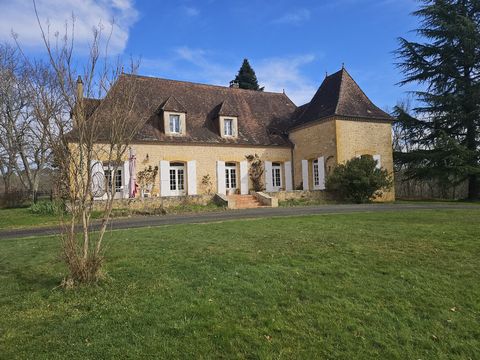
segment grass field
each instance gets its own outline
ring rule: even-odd
[[[46,226],[58,224],[59,218],[55,215],[48,215],[32,214],[28,207],[23,208],[0,209],[0,229],[5,229],[26,228],[40,226]]]
[[[33,228],[37,227],[52,226],[58,225],[60,223],[60,219],[59,215],[54,215],[33,213],[27,206],[23,208],[11,208],[0,209],[0,230]],[[187,204],[170,207],[164,210],[166,214],[179,214],[221,211],[225,209],[213,203],[210,203],[206,205]],[[142,212],[138,211],[134,212],[128,209],[114,209],[111,216],[115,218],[142,215],[158,215],[163,213],[157,209],[153,211],[146,211]],[[92,214],[92,219],[100,219],[102,213],[99,211],[94,211]]]
[[[55,238],[0,240],[0,358],[73,359],[153,358],[182,359],[232,358],[271,359],[477,359],[480,345],[480,209],[454,210],[314,216],[139,229],[113,232],[108,236],[107,281],[97,286],[67,291],[57,288],[65,271],[57,257],[60,248]]]

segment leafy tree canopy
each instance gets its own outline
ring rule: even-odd
[[[232,82],[237,83],[241,89],[246,89],[259,91],[263,91],[265,87],[259,87],[258,81],[255,72],[249,63],[248,59],[244,59],[241,67],[238,73],[235,78]]]
[[[402,85],[413,83],[419,84],[423,89],[414,93],[420,105],[414,109],[414,114],[409,114],[400,107],[396,108],[397,121],[405,128],[412,146],[408,153],[400,151],[395,154],[396,160],[404,165],[410,178],[441,178],[452,185],[468,179],[469,189],[469,198],[478,197],[480,172],[480,31],[480,0],[422,0],[422,6],[412,14],[420,19],[420,27],[416,30],[421,40],[417,42],[399,38],[400,46],[397,52],[399,61],[398,65],[404,75]]]

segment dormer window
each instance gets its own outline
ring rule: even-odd
[[[170,133],[175,134],[179,134],[181,133],[180,128],[180,115],[174,114],[170,114],[169,117],[169,119]]]
[[[237,138],[238,136],[238,121],[237,117],[231,116],[219,116],[219,121],[220,135],[224,138]]]
[[[224,119],[224,136],[233,136],[233,119]]]
[[[180,101],[173,96],[170,96],[162,105],[160,108],[163,114],[163,128],[166,135],[171,136],[185,136],[187,127],[186,124],[186,116],[187,112],[186,109]]]

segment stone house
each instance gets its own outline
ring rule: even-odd
[[[325,178],[335,165],[361,155],[372,155],[379,165],[393,173],[391,129],[391,117],[372,103],[344,68],[325,79],[310,102],[298,107],[283,93],[262,92],[240,89],[234,86],[226,87],[124,74],[117,80],[138,87],[139,118],[148,118],[136,135],[131,145],[136,157],[136,173],[150,166],[158,166],[159,171],[154,189],[150,194],[136,194],[140,196],[167,197],[197,195],[208,193],[248,195],[252,187],[246,155],[258,154],[264,165],[264,182],[266,193],[297,190],[321,191],[325,189]],[[118,198],[128,198],[131,193],[129,188],[130,178],[128,158],[115,176],[115,185]],[[101,100],[85,99],[89,114],[102,111]],[[382,200],[394,200],[394,190],[383,195]],[[102,165],[98,165],[98,171],[102,171]]]

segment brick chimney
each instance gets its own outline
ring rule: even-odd
[[[231,81],[230,82],[230,88],[239,88],[239,84],[238,81],[234,80],[233,80]]]
[[[73,124],[75,128],[78,124],[78,122],[76,118],[76,114],[80,114],[84,111],[83,106],[84,86],[81,76],[79,75],[76,82],[76,110],[74,114],[73,115]]]

